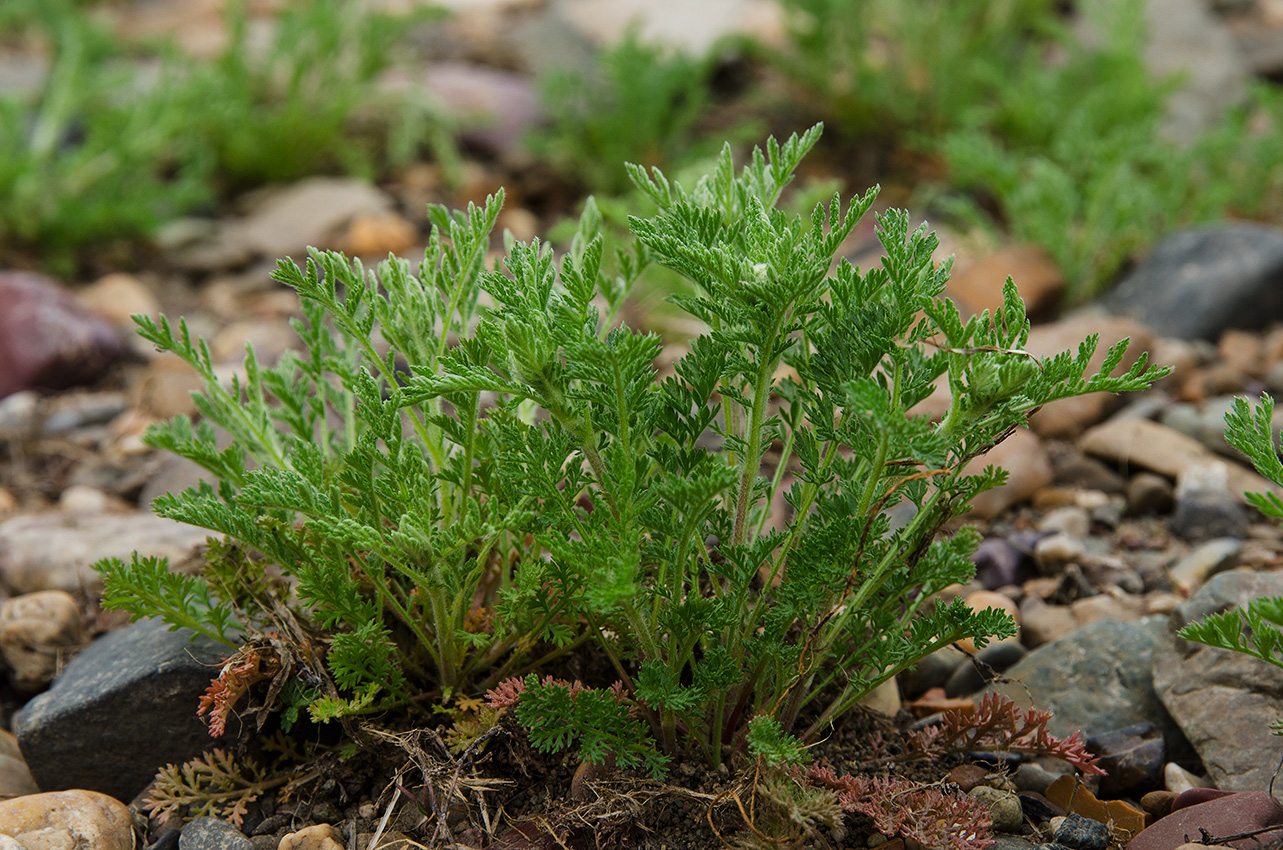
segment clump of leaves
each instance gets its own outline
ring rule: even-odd
[[[536,153],[566,177],[594,191],[613,195],[631,187],[624,162],[639,162],[651,166],[671,167],[690,154],[695,144],[692,132],[708,101],[712,63],[708,57],[698,58],[642,41],[635,30],[630,30],[620,42],[607,48],[598,56],[593,74],[564,70],[553,71],[542,81],[543,98],[550,117],[548,128],[531,135],[531,146]]]
[[[487,694],[487,706],[494,711],[513,707],[516,718],[528,732],[531,744],[541,752],[563,752],[577,741],[579,758],[591,764],[602,765],[611,759],[620,768],[644,768],[656,779],[663,775],[668,759],[656,751],[654,744],[636,717],[637,709],[618,683],[611,689],[589,689],[578,681],[571,683],[548,676],[541,680],[533,673],[523,679],[509,679]]]
[[[956,3],[943,0],[903,3],[892,0],[786,0],[783,4],[790,37],[787,46],[775,54],[775,62],[797,86],[799,96],[811,100],[845,134],[857,138],[876,136],[893,139],[904,134],[932,135],[957,125],[969,112],[991,101],[1010,82],[1007,71],[1039,48],[1056,23],[1055,4],[1047,0],[1014,0],[988,4]]]
[[[1248,655],[1283,668],[1283,597],[1252,599],[1247,606],[1209,615],[1200,621],[1186,625],[1178,634],[1181,638]],[[1226,439],[1233,446],[1246,454],[1258,471],[1276,484],[1283,485],[1283,463],[1280,459],[1274,434],[1273,420],[1274,400],[1267,393],[1254,409],[1245,399],[1237,399],[1226,417]],[[1273,492],[1248,492],[1247,501],[1268,517],[1283,519],[1283,499]],[[1271,724],[1274,734],[1283,736],[1283,717]]]
[[[191,66],[185,88],[193,124],[191,130],[211,150],[218,172],[236,185],[296,179],[312,174],[337,171],[372,176],[389,160],[406,158],[425,137],[444,145],[444,136],[433,132],[434,120],[424,104],[380,90],[378,76],[391,65],[406,20],[339,0],[305,0],[286,5],[273,22],[272,38],[265,46],[250,41],[250,20],[243,3],[228,4],[229,44],[212,64]]]
[[[933,757],[948,753],[964,753],[981,751],[1018,753],[1031,756],[1050,756],[1069,763],[1086,775],[1104,775],[1095,757],[1087,750],[1078,731],[1065,740],[1055,737],[1045,728],[1053,713],[1034,709],[1021,710],[1010,698],[991,692],[986,694],[974,712],[966,713],[959,710],[945,711],[940,723],[927,726],[911,734],[908,740],[908,757]]]
[[[432,210],[433,232],[417,277],[396,257],[371,272],[340,254],[315,252],[305,269],[285,261],[276,276],[302,295],[301,351],[266,369],[249,350],[242,376],[224,383],[184,325],[138,319],[145,338],[189,361],[205,381],[199,426],[181,417],[148,433],[148,443],[195,460],[218,480],[156,501],[159,513],[231,536],[296,581],[296,596],[284,602],[327,648],[325,667],[333,683],[310,707],[316,720],[407,706],[424,690],[432,697],[482,691],[591,640],[610,661],[626,698],[531,680],[517,713],[535,740],[562,747],[575,735],[584,754],[658,769],[640,730],[649,729],[663,757],[698,757],[717,765],[748,744],[786,759],[888,678],[950,642],[1013,634],[1006,614],[932,602],[937,590],[972,577],[976,531],[936,535],[976,494],[1004,480],[997,468],[970,475],[963,470],[1045,403],[1089,392],[1139,390],[1164,373],[1140,361],[1116,377],[1127,343],[1113,346],[1097,374],[1086,374],[1097,339],[1043,361],[1023,351],[1030,325],[1010,280],[1001,309],[963,321],[953,303],[939,299],[949,272],[932,261],[936,238],[896,210],[878,217],[886,258],[867,272],[833,258],[876,192],[843,204],[839,195],[802,217],[776,207],[820,127],[779,143],[773,139],[737,173],[729,145],[712,171],[689,187],[634,165],[629,174],[658,212],[629,221],[636,243],[618,251],[609,274],[600,217],[590,203],[560,265],[542,242],[509,243],[501,266],[482,266],[501,196],[463,214]],[[660,340],[618,323],[623,300],[649,261],[687,277],[691,291],[673,300],[708,328],[662,380],[655,366]],[[944,378],[951,404],[939,423],[911,412]],[[274,616],[245,605],[244,627],[262,630]],[[118,597],[131,592],[129,571],[107,575]],[[214,426],[230,431],[232,444],[219,450]],[[184,612],[198,621],[218,602]]]
[[[248,810],[248,806],[268,791],[292,782],[300,783],[316,777],[287,771],[277,773],[261,766],[250,756],[235,757],[221,748],[215,748],[181,765],[168,764],[158,772],[142,807],[151,816],[175,815],[186,818],[210,816],[222,818],[239,827]]]
[[[843,811],[861,813],[872,818],[876,829],[884,835],[901,837],[927,847],[955,850],[980,850],[994,843],[990,833],[991,819],[988,808],[973,797],[902,779],[880,777],[868,778],[846,775],[839,776],[829,767],[811,767],[806,775],[810,782],[834,790]]]
[[[52,64],[42,84],[28,93],[16,88],[0,94],[0,250],[38,250],[45,264],[65,268],[75,259],[77,250],[90,243],[141,238],[167,219],[209,199],[209,162],[202,159],[190,135],[181,102],[181,86],[168,64],[153,80],[82,11],[65,2],[53,2],[29,11],[28,28],[47,43]]]

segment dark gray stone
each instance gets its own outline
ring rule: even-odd
[[[1283,738],[1268,734],[1270,725],[1279,715],[1283,697],[1283,670],[1252,657],[1179,639],[1175,632],[1209,614],[1245,604],[1254,598],[1283,596],[1283,572],[1259,573],[1236,570],[1215,575],[1171,614],[1171,632],[1163,635],[1152,652],[1154,687],[1158,695],[1200,757],[1210,779],[1217,788],[1234,791],[1257,791],[1267,788],[1283,754]]]
[[[990,538],[983,541],[972,556],[976,569],[976,581],[980,582],[986,589],[993,590],[1010,585],[1018,585],[1038,575],[1038,569],[1030,547],[1023,546],[1001,538]]]
[[[945,684],[946,696],[951,697],[963,696],[977,692],[998,675],[1018,662],[1027,654],[1027,650],[1019,643],[998,643],[986,647],[976,654],[975,663],[970,658],[957,666]]]
[[[254,845],[241,831],[231,824],[213,817],[201,817],[190,822],[182,828],[177,850],[254,850]]]
[[[1283,231],[1251,222],[1187,229],[1166,239],[1110,292],[1101,301],[1112,312],[1134,317],[1159,335],[1179,338],[1216,340],[1226,328],[1262,328],[1283,318]]]
[[[1221,538],[1243,539],[1247,536],[1248,522],[1245,510],[1237,498],[1226,489],[1209,488],[1199,489],[1178,490],[1176,507],[1168,522],[1172,531],[1187,541],[1198,542]]]
[[[1052,734],[1063,738],[1077,731],[1088,737],[1148,721],[1162,729],[1173,756],[1190,752],[1178,726],[1167,713],[1154,690],[1151,674],[1154,644],[1166,636],[1166,617],[1152,617],[1133,622],[1106,619],[1088,623],[1073,633],[1034,650],[1004,673],[1006,681],[991,687],[1024,707],[1031,706],[1054,712],[1046,727]]]
[[[170,631],[161,620],[145,620],[103,636],[74,658],[49,690],[28,702],[14,720],[13,729],[33,776],[42,792],[75,788],[101,792],[126,801],[136,796],[163,765],[187,761],[215,742],[196,714],[198,700],[231,650],[202,636],[191,642],[188,630]]]
[[[1151,722],[1128,727],[1088,738],[1085,743],[1088,750],[1098,757],[1100,767],[1107,772],[1100,780],[1099,793],[1112,798],[1126,796],[1138,798],[1147,792],[1161,787],[1166,750],[1165,742],[1161,731]]]
[[[1053,842],[1073,850],[1105,850],[1110,840],[1110,833],[1106,824],[1071,812],[1065,817],[1053,834]]]
[[[917,664],[898,675],[897,679],[904,697],[911,700],[920,696],[931,688],[944,686],[958,666],[969,662],[964,654],[954,646],[947,646],[922,659]]]
[[[1128,512],[1134,516],[1143,516],[1153,514],[1167,514],[1174,505],[1174,486],[1164,477],[1153,473],[1141,472],[1132,478],[1127,487]]]

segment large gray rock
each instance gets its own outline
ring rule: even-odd
[[[1180,732],[1157,697],[1151,679],[1153,647],[1166,633],[1165,618],[1153,617],[1135,622],[1104,620],[1091,622],[1071,634],[1036,649],[1005,672],[1006,681],[993,688],[1024,707],[1033,707],[1054,712],[1047,729],[1061,738],[1080,730],[1086,738],[1148,721],[1161,729],[1175,758],[1189,751],[1179,738]]]
[[[1227,610],[1259,597],[1283,595],[1283,573],[1256,573],[1237,570],[1213,576],[1195,595],[1180,605],[1171,616],[1171,630],[1156,643],[1153,653],[1153,683],[1158,696],[1200,756],[1210,778],[1217,788],[1238,791],[1265,791],[1283,755],[1283,738],[1271,735],[1269,725],[1283,714],[1283,669],[1245,655],[1179,639],[1174,635],[1180,628],[1211,613]]]
[[[1112,312],[1132,316],[1163,337],[1216,340],[1226,328],[1256,329],[1283,319],[1283,230],[1253,223],[1237,223],[1188,229],[1168,237],[1101,301]]]
[[[196,714],[199,700],[230,649],[204,637],[192,641],[189,630],[170,631],[161,620],[144,620],[101,637],[73,660],[49,690],[28,702],[14,720],[13,729],[33,776],[42,790],[88,789],[129,801],[146,786],[160,767],[194,758],[214,742]]]

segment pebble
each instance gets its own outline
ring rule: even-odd
[[[1132,621],[1140,619],[1145,614],[1144,601],[1141,597],[1119,592],[1117,593],[1104,592],[1091,597],[1073,600],[1068,607],[1074,620],[1079,626],[1102,620]]]
[[[1128,725],[1156,721],[1165,715],[1150,678],[1155,640],[1166,633],[1166,622],[1153,618],[1130,623],[1104,619],[1085,625],[1072,634],[1036,649],[1006,671],[1006,677],[1015,681],[989,686],[1022,707],[1034,706],[1054,713],[1046,728],[1054,735],[1064,737],[1078,731],[1088,736],[1108,732]],[[1169,743],[1181,734],[1170,720],[1162,728]]]
[[[1027,654],[1027,650],[1018,643],[1004,641],[990,645],[976,653],[974,661],[969,658],[958,664],[944,686],[946,696],[951,698],[969,695],[981,690],[988,682],[1008,669],[1020,660]]]
[[[946,776],[946,781],[959,787],[963,793],[969,793],[976,787],[985,785],[990,773],[985,767],[972,763],[967,763],[952,768]]]
[[[975,699],[968,698],[953,698],[947,697],[943,687],[935,687],[926,691],[910,703],[909,707],[916,718],[921,719],[934,716],[944,711],[957,711],[964,715],[974,714],[976,707]]]
[[[1136,836],[1145,826],[1145,811],[1123,800],[1101,801],[1075,776],[1067,775],[1058,779],[1049,786],[1045,793],[1048,800],[1071,814],[1080,815],[1085,819],[1111,825],[1113,829],[1126,836]]]
[[[61,389],[93,383],[124,355],[126,347],[122,337],[110,322],[85,308],[72,294],[53,279],[35,273],[0,271],[0,398],[27,389]]]
[[[1070,635],[1078,629],[1079,623],[1068,606],[1050,605],[1038,596],[1030,594],[1025,596],[1019,606],[1022,620],[1021,634],[1024,645],[1031,649],[1036,649]]]
[[[1127,496],[1128,513],[1132,516],[1144,516],[1169,513],[1175,503],[1175,491],[1172,483],[1162,476],[1146,472],[1141,472],[1132,477],[1127,486]]]
[[[160,304],[154,293],[136,277],[126,273],[116,272],[105,276],[79,291],[78,298],[81,304],[110,321],[118,327],[132,333],[135,327],[131,315],[140,314],[156,318],[161,312]]]
[[[1108,774],[1100,779],[1099,793],[1109,797],[1129,796],[1133,798],[1158,787],[1162,781],[1166,746],[1162,733],[1154,724],[1146,722],[1094,736],[1085,741],[1086,748],[1098,758],[1100,767]]]
[[[1244,543],[1237,538],[1219,538],[1206,541],[1197,546],[1173,565],[1168,574],[1173,585],[1188,595],[1198,589],[1212,576],[1235,566]]]
[[[0,729],[0,801],[37,793],[39,790],[23,757],[14,734],[6,729]]]
[[[58,509],[65,512],[76,513],[100,513],[105,512],[113,506],[111,498],[107,494],[96,488],[81,484],[73,484],[65,489],[60,495],[58,501]]]
[[[1172,810],[1175,811],[1215,799],[1232,795],[1238,792],[1212,788],[1192,788],[1177,795],[1172,805]]]
[[[1002,538],[988,538],[981,542],[972,558],[976,566],[976,580],[989,590],[996,590],[1001,587],[1021,584],[1025,581],[1038,575],[1036,563],[1027,547],[1014,545],[1012,541]]]
[[[352,256],[384,259],[390,254],[406,254],[420,238],[414,225],[398,213],[392,212],[358,214],[350,223],[342,240],[344,250]]]
[[[80,606],[70,594],[59,590],[49,590],[24,595],[8,599],[0,609],[0,650],[9,669],[9,680],[20,693],[31,694],[44,689],[85,641]]]
[[[144,373],[131,387],[132,406],[148,418],[167,420],[179,414],[193,416],[197,411],[190,394],[204,389],[204,382],[199,373],[177,355],[171,352],[163,352],[151,357]]]
[[[1019,797],[1015,793],[986,786],[981,784],[966,793],[986,806],[989,810],[992,821],[992,827],[995,831],[1008,832],[1015,832],[1023,825],[1024,817]]]
[[[969,513],[984,519],[992,519],[1014,504],[1030,499],[1038,491],[1052,483],[1053,475],[1050,460],[1040,438],[1029,430],[1018,428],[1005,440],[984,454],[973,459],[966,467],[966,474],[979,474],[986,466],[995,465],[1010,471],[1006,483],[977,495],[971,500]]]
[[[897,678],[904,696],[911,700],[920,696],[931,688],[943,687],[960,663],[966,659],[966,655],[955,646],[949,645],[922,659],[912,667],[898,674]]]
[[[1085,432],[1079,440],[1080,447],[1085,451],[1129,468],[1135,467],[1159,473],[1175,480],[1188,468],[1211,463],[1225,463],[1222,459],[1197,441],[1163,425],[1145,419],[1124,418],[1109,420]],[[1231,463],[1227,468],[1229,490],[1239,501],[1244,491],[1273,492],[1283,497],[1283,489],[1252,470]]]
[[[1055,484],[1060,487],[1069,488],[1080,492],[1091,491],[1108,494],[1122,494],[1126,487],[1126,479],[1115,471],[1099,460],[1088,456],[1071,443],[1049,445],[1055,476]]]
[[[1091,531],[1091,518],[1089,512],[1081,507],[1073,506],[1066,506],[1051,510],[1040,519],[1037,526],[1039,531],[1048,534],[1062,533],[1074,538],[1085,538]]]
[[[1082,538],[1065,533],[1059,532],[1039,540],[1034,549],[1034,555],[1040,570],[1045,575],[1053,575],[1058,573],[1068,564],[1080,562],[1086,553]]]
[[[70,850],[74,848],[92,848],[96,850],[134,850],[133,818],[127,806],[107,795],[86,790],[75,789],[32,794],[0,802],[0,833],[14,839],[26,850]]]
[[[251,252],[270,259],[302,255],[309,246],[324,249],[339,248],[352,220],[359,216],[383,214],[392,207],[392,199],[367,181],[345,177],[312,177],[260,194],[256,199],[252,210],[243,219],[227,225],[231,239],[241,244]]]
[[[1169,525],[1176,534],[1188,541],[1201,541],[1216,538],[1243,538],[1247,536],[1248,520],[1239,495],[1229,489],[1229,468],[1224,462],[1191,465],[1183,470],[1177,480],[1175,510],[1169,520]]]
[[[229,823],[214,817],[200,817],[194,819],[182,827],[178,843],[178,850],[253,850],[254,845],[238,828]]]
[[[889,717],[893,716],[898,713],[902,705],[898,686],[896,681],[896,677],[892,677],[884,682],[860,700],[859,704]]]
[[[1053,818],[1053,842],[1073,850],[1105,850],[1110,840],[1109,827],[1104,823],[1072,812],[1060,819],[1058,824]]]
[[[970,262],[960,262],[948,281],[946,293],[965,315],[977,315],[986,309],[995,314],[1003,305],[1003,287],[1009,275],[1018,285],[1028,316],[1035,318],[1049,314],[1057,305],[1065,283],[1063,272],[1042,246],[1022,243],[1004,247]]]
[[[345,850],[345,843],[341,832],[331,824],[316,824],[288,834],[281,838],[277,850]]]
[[[43,436],[62,436],[92,426],[107,423],[128,410],[126,397],[121,393],[92,393],[78,392],[59,396],[43,407],[44,416],[40,430]]]
[[[0,439],[5,440],[19,439],[33,435],[38,425],[38,415],[40,400],[40,395],[32,389],[13,393],[0,399]]]
[[[1040,757],[1033,761],[1021,763],[1011,778],[1019,791],[1031,791],[1043,794],[1050,785],[1062,776],[1074,774],[1074,768],[1063,760]]]
[[[210,340],[210,348],[213,359],[220,363],[239,363],[245,357],[247,346],[252,346],[258,363],[264,367],[273,367],[285,352],[298,346],[299,339],[286,319],[273,317],[248,319],[231,323]]]
[[[1156,820],[1164,817],[1171,812],[1173,803],[1177,796],[1174,792],[1165,789],[1148,792],[1140,798],[1140,806]]]
[[[1207,788],[1212,787],[1210,781],[1205,777],[1199,776],[1173,762],[1165,764],[1163,773],[1165,789],[1177,795],[1195,788]]]
[[[460,140],[505,162],[518,162],[527,157],[526,136],[543,118],[540,99],[529,74],[516,73],[485,65],[459,62],[438,62],[428,65],[422,80],[423,87],[448,110],[447,114],[463,117],[463,126],[459,129]]]

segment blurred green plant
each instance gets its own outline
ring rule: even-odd
[[[52,60],[43,82],[32,92],[0,92],[0,248],[38,252],[48,266],[68,267],[80,246],[142,235],[167,218],[210,199],[210,161],[186,131],[180,88],[168,64],[147,68],[128,55],[71,3],[52,3],[22,18],[23,30],[46,43]],[[17,12],[9,10],[11,24],[18,26]]]
[[[1085,301],[1106,287],[1128,260],[1180,225],[1238,214],[1257,215],[1277,207],[1283,182],[1276,165],[1283,152],[1283,96],[1262,85],[1219,126],[1181,144],[1163,136],[1167,100],[1179,81],[1153,79],[1142,61],[1147,29],[1141,2],[1084,2],[1077,9],[1097,36],[1091,44],[1069,30],[1056,3],[1028,0],[987,3],[926,2],[903,3],[892,0],[785,0],[791,35],[790,47],[776,55],[778,64],[827,119],[849,137],[908,147],[941,158],[948,169],[945,184],[922,191],[940,211],[973,224],[1005,228],[1014,238],[1042,244],[1066,272],[1070,301]]]
[[[446,137],[433,131],[434,119],[426,103],[379,89],[378,78],[392,64],[406,22],[403,17],[368,12],[362,5],[338,0],[300,0],[287,5],[275,20],[272,38],[266,45],[255,44],[244,3],[234,3],[228,8],[229,43],[213,64],[192,67],[186,93],[194,130],[213,151],[218,173],[238,186],[289,180],[317,173],[340,172],[373,177],[391,161],[405,162],[425,136],[438,147]]]
[[[951,208],[975,222],[987,219],[980,200],[995,200],[1004,224],[1014,237],[1044,245],[1065,271],[1072,300],[1087,300],[1108,285],[1127,261],[1182,224],[1257,212],[1276,200],[1283,181],[1274,166],[1283,150],[1278,134],[1283,98],[1262,86],[1220,126],[1182,143],[1164,138],[1163,124],[1168,100],[1177,80],[1155,81],[1143,65],[1144,22],[1139,4],[1090,5],[1095,29],[1106,37],[1094,48],[1066,41],[1066,59],[1053,67],[1031,58],[989,106],[973,110],[964,125],[946,134],[938,144],[954,186],[975,192]]]
[[[642,41],[632,30],[619,43],[602,51],[593,73],[565,69],[547,74],[542,83],[542,94],[549,116],[548,127],[531,135],[530,144],[533,151],[571,181],[599,194],[621,194],[632,187],[623,163],[636,162],[649,166],[674,167],[697,152],[693,129],[708,104],[712,63],[709,57],[697,58]]]
[[[168,44],[129,47],[97,24],[81,2],[57,0],[43,5],[21,0],[0,11],[8,35],[45,42],[52,59],[47,77],[34,92],[0,92],[0,248],[37,253],[48,266],[69,267],[80,252],[108,240],[143,238],[166,220],[214,201],[225,191],[324,172],[341,172],[373,177],[390,166],[410,160],[424,144],[447,165],[455,160],[449,122],[413,92],[381,89],[378,76],[391,64],[406,18],[372,13],[340,0],[300,0],[287,6],[272,24],[272,36],[265,45],[256,43],[243,3],[228,7],[229,44],[213,63],[187,57]]]
[[[1010,83],[1008,70],[1038,48],[1040,40],[1059,25],[1053,0],[995,0],[991,2],[959,2],[952,0],[783,0],[789,35],[788,46],[774,54],[775,63],[797,84],[799,96],[810,100],[842,134],[898,140],[903,134],[928,135],[958,124],[969,111],[985,103]]]

